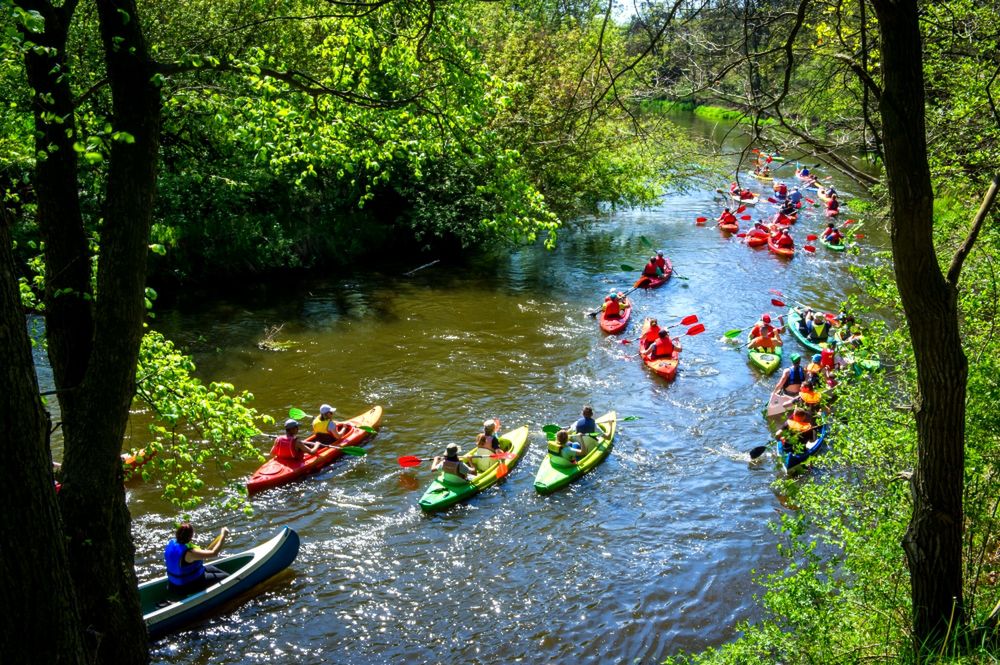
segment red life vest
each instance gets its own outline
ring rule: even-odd
[[[835,365],[835,355],[833,350],[829,348],[824,348],[821,352],[821,357],[820,366],[825,368],[834,369]]]
[[[790,235],[784,234],[778,236],[776,243],[779,247],[784,248],[794,248],[794,242]]]
[[[615,317],[620,315],[621,311],[621,307],[617,298],[609,296],[605,298],[605,305],[604,314],[608,317]]]
[[[296,437],[291,437],[286,434],[277,437],[270,453],[274,457],[280,460],[289,461],[299,461],[303,459],[303,452],[297,448],[295,444]]]
[[[737,222],[737,218],[730,212],[723,212],[720,220],[722,224],[730,225]]]
[[[775,190],[778,194],[782,196],[782,197],[787,196],[787,187],[784,183],[780,183]]]
[[[665,272],[666,265],[666,261],[665,257],[658,257],[655,264],[661,271]]]
[[[836,198],[831,198],[827,203],[827,210],[839,210],[839,202]]]
[[[669,335],[662,338],[658,338],[655,344],[653,355],[653,357],[668,357],[672,355],[674,351],[674,345]]]
[[[643,345],[647,346],[655,342],[658,338],[658,334],[660,329],[659,326],[651,326],[643,336],[642,341]]]
[[[775,328],[769,324],[757,323],[751,331],[750,339],[755,339],[759,337],[763,337],[769,339],[773,337]]]
[[[648,277],[657,278],[658,274],[657,266],[655,262],[650,262],[644,267],[642,275]]]

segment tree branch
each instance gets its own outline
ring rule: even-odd
[[[947,281],[953,287],[957,287],[964,261],[971,251],[983,224],[986,220],[1000,190],[1000,173],[993,177],[992,182],[973,220],[972,226],[965,241],[954,255],[947,273]]]

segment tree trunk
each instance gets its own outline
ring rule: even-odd
[[[925,134],[922,53],[917,1],[909,0],[874,0],[881,36],[881,54],[885,85],[880,102],[887,174],[892,205],[891,232],[896,278],[910,330],[918,373],[916,416],[918,436],[918,462],[912,480],[913,514],[903,542],[910,573],[915,648],[933,647],[953,628],[964,622],[962,591],[962,504],[964,461],[964,431],[967,364],[959,336],[956,286],[944,279],[933,246],[933,197]]]

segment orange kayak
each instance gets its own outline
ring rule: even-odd
[[[787,258],[792,258],[794,255],[794,248],[784,248],[780,247],[770,238],[767,240],[770,251],[780,256]]]
[[[676,378],[676,374],[679,361],[679,352],[675,350],[670,357],[661,357],[650,359],[643,357],[644,362],[654,373],[668,381],[672,381]],[[649,327],[649,319],[646,319],[643,324],[642,333],[644,337]],[[640,348],[641,352],[645,352],[646,346],[640,337]]]

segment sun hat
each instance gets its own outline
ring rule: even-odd
[[[337,410],[328,404],[322,404],[319,411],[321,415],[323,415],[334,412]]]

